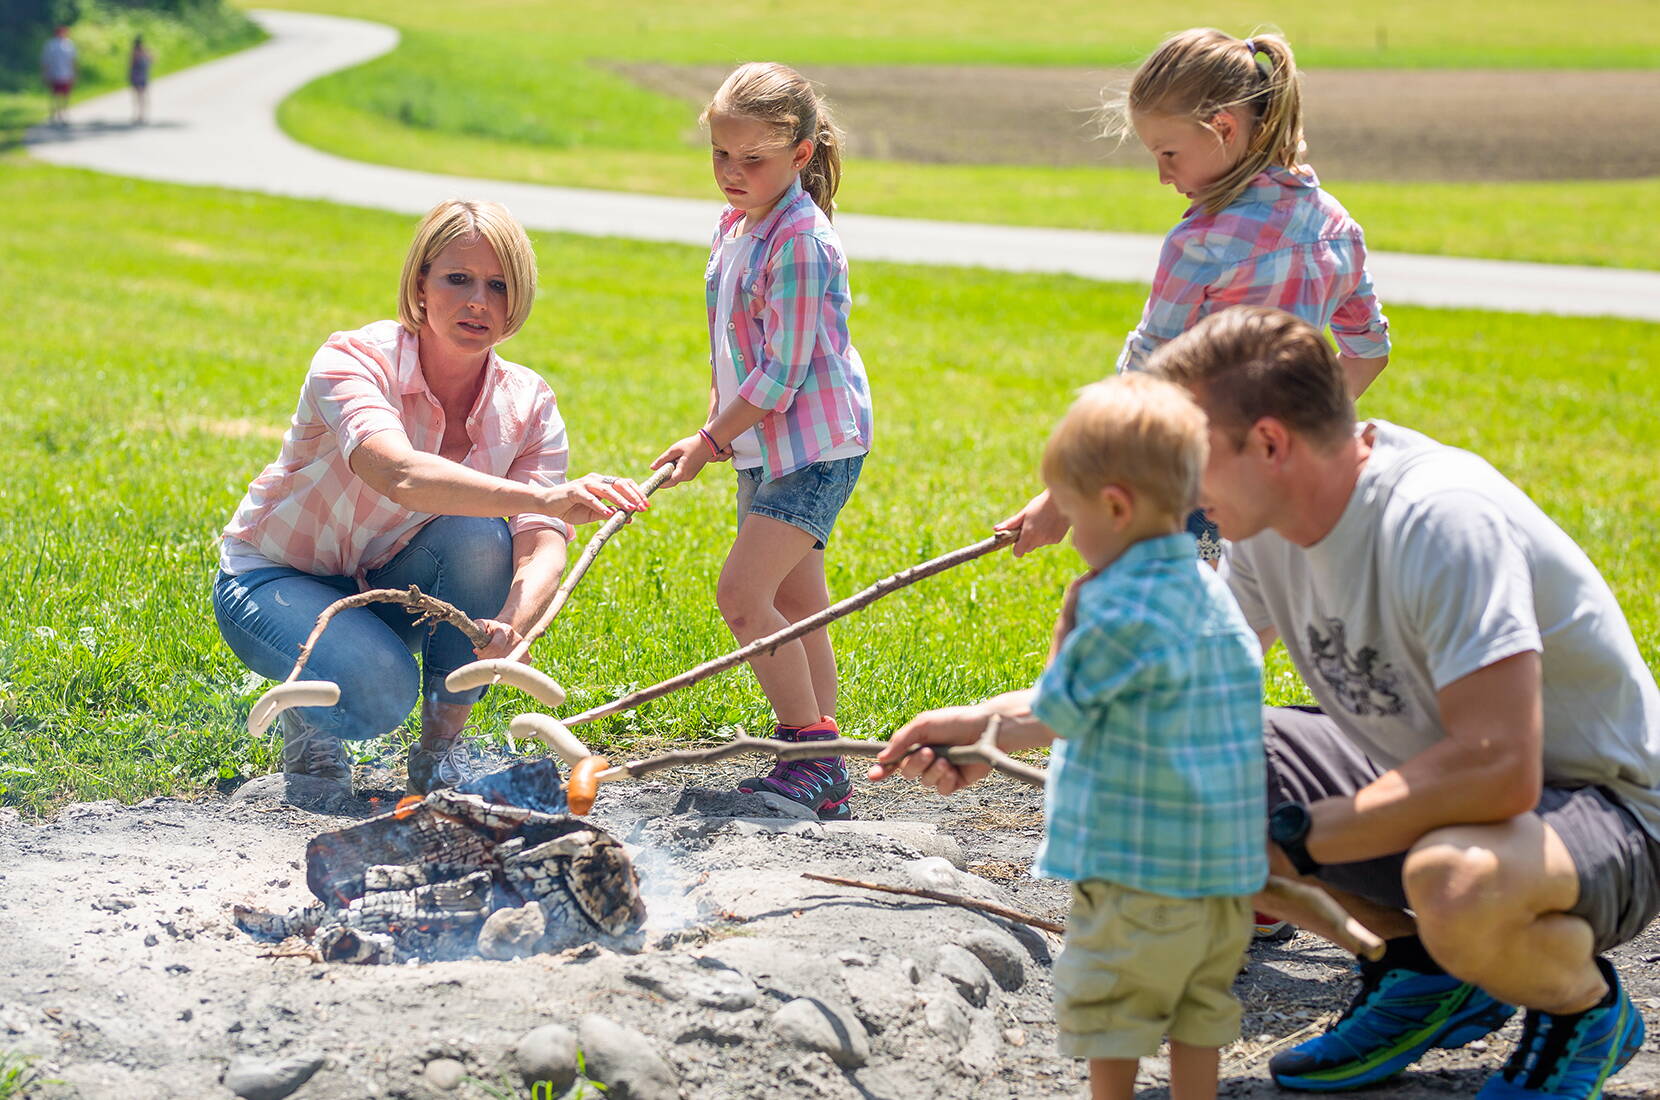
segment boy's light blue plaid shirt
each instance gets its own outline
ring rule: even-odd
[[[1052,752],[1046,794],[1046,834],[1034,868],[1042,875],[1074,881],[1101,879],[1148,892],[1180,897],[1247,895],[1261,888],[1267,876],[1265,766],[1261,726],[1262,684],[1260,647],[1220,578],[1196,560],[1192,536],[1182,533],[1138,542],[1080,590],[1075,627],[1039,680],[1031,709],[1060,738]]]

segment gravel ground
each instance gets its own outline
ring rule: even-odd
[[[947,801],[898,784],[861,792],[857,827],[727,816],[740,807],[721,791],[741,769],[692,769],[605,788],[593,819],[636,847],[651,911],[646,950],[634,956],[596,949],[506,962],[478,960],[383,968],[317,964],[251,940],[228,920],[233,902],[277,909],[307,901],[302,860],[307,839],[350,818],[226,798],[73,805],[42,826],[0,817],[0,1049],[34,1056],[39,1074],[59,1081],[30,1095],[104,1097],[286,1096],[324,1098],[529,1096],[521,1070],[583,1053],[615,1097],[1066,1097],[1082,1095],[1081,1067],[1054,1054],[1049,963],[1055,937],[964,910],[802,881],[803,869],[898,884],[930,883],[1054,918],[1064,914],[1064,890],[1025,876],[1042,826],[1037,793],[993,781]],[[1341,1010],[1350,991],[1346,956],[1303,934],[1288,944],[1256,947],[1237,988],[1248,1009],[1244,1038],[1224,1053],[1224,1096],[1279,1096],[1263,1068],[1272,1052],[1306,1037]],[[1438,1053],[1387,1088],[1359,1094],[1410,1098],[1468,1095],[1512,1045],[1515,1023],[1478,1050]],[[1660,937],[1654,929],[1614,954],[1649,1021],[1660,1022]],[[1620,1098],[1660,1095],[1660,1052],[1653,1039],[1606,1093]],[[1146,1096],[1164,1096],[1162,1061],[1144,1063]]]

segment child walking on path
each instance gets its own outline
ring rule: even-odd
[[[1043,479],[1073,528],[1074,545],[1090,570],[1067,590],[1048,665],[1034,689],[921,715],[897,733],[870,773],[875,780],[897,771],[917,778],[931,754],[906,759],[912,747],[973,742],[992,714],[1002,715],[999,746],[1012,752],[1053,744],[1046,795],[1046,829],[1035,870],[1072,883],[1065,943],[1054,969],[1060,1053],[1087,1059],[1095,1099],[1134,1097],[1138,1062],[1170,1038],[1171,1094],[1178,1100],[1215,1097],[1220,1048],[1237,1037],[1242,1012],[1231,990],[1250,935],[1250,896],[1265,884],[1268,869],[1263,822],[1266,807],[1259,647],[1222,580],[1195,561],[1193,540],[1181,527],[1195,496],[1207,449],[1205,417],[1183,390],[1139,374],[1088,386],[1056,428],[1043,456]],[[984,766],[963,766],[936,787],[944,794],[983,776]]]
[[[1161,182],[1173,186],[1191,205],[1167,236],[1142,319],[1126,340],[1116,370],[1142,370],[1152,352],[1213,313],[1241,303],[1281,308],[1332,334],[1353,396],[1359,397],[1385,367],[1390,347],[1388,327],[1366,269],[1363,231],[1305,164],[1300,82],[1291,48],[1281,36],[1266,33],[1242,40],[1213,29],[1198,28],[1168,38],[1136,71],[1125,99],[1108,107],[1111,133],[1134,133],[1154,157]],[[998,527],[1022,529],[1015,554],[1058,542],[1066,531],[1063,518],[1044,493]],[[1220,557],[1221,545],[1215,526],[1195,511],[1188,522],[1207,561]]]
[[[852,492],[872,440],[872,407],[864,366],[848,335],[850,297],[846,259],[830,218],[840,177],[840,134],[824,104],[800,74],[779,64],[749,63],[729,75],[702,115],[711,137],[713,176],[729,204],[720,216],[705,277],[713,376],[706,424],[669,447],[652,465],[675,464],[671,485],[693,480],[708,462],[730,460],[736,468],[738,533],[719,578],[716,601],[729,628],[745,644],[829,606],[823,554],[837,516]],[[828,632],[821,630],[750,662],[776,716],[775,738],[795,742],[834,739],[838,671]],[[851,817],[849,776],[839,757],[778,763],[769,774],[740,782],[741,790],[770,791],[806,805],[827,820]]]

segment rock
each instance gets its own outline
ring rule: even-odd
[[[836,960],[845,967],[867,968],[873,965],[873,959],[867,954],[849,950],[840,953],[835,956]]]
[[[228,1068],[223,1081],[227,1088],[245,1100],[282,1100],[303,1085],[324,1063],[324,1056],[315,1054],[306,1054],[279,1060],[259,1059],[245,1056],[234,1059]]]
[[[106,895],[93,902],[92,908],[115,913],[134,908],[135,904],[131,898],[118,895]]]
[[[868,1038],[863,1026],[851,1013],[833,1007],[815,998],[799,998],[787,1003],[775,1013],[772,1019],[773,1028],[780,1038],[799,1046],[827,1054],[835,1064],[843,1068],[859,1068],[868,1061],[870,1053]]]
[[[716,791],[702,788],[687,788],[681,795],[672,812],[677,815],[693,815],[709,818],[780,818],[817,821],[816,814],[801,804],[771,792]]]
[[[802,804],[771,791],[756,791],[753,795],[777,817],[810,820],[816,820],[817,816],[815,812]]]
[[[907,956],[900,961],[901,973],[913,985],[920,984],[923,974],[920,966],[916,960]]]
[[[577,1071],[576,1066],[577,1044],[576,1035],[569,1028],[556,1024],[549,1024],[537,1028],[520,1037],[514,1049],[515,1063],[526,1085],[532,1087],[544,1082],[550,1085],[553,1094],[560,1094],[574,1083]]]
[[[1024,983],[1024,950],[1011,935],[992,929],[981,929],[959,940],[960,945],[972,954],[983,964],[1000,987],[1006,991],[1018,990]]]
[[[880,837],[894,841],[913,849],[923,857],[943,859],[957,869],[966,868],[966,859],[958,841],[935,824],[909,821],[856,820],[825,822],[825,830],[831,834],[848,834]]]
[[[954,1051],[959,1050],[968,1042],[971,1031],[971,1022],[969,1011],[960,1000],[947,994],[939,994],[928,998],[924,1007],[923,1019],[929,1029],[949,1042]]]
[[[1016,1047],[1023,1047],[1026,1042],[1026,1033],[1023,1029],[1014,1027],[1003,1029],[1002,1034],[1003,1039],[1010,1045]]]
[[[935,972],[949,981],[966,1000],[975,1007],[983,1007],[989,995],[992,982],[992,975],[983,963],[973,954],[963,947],[955,944],[948,944],[940,949],[936,961]]]
[[[433,1087],[442,1091],[453,1091],[459,1086],[466,1075],[466,1068],[460,1061],[448,1058],[440,1058],[429,1062],[425,1066],[424,1075]]]
[[[527,956],[535,952],[536,946],[546,931],[546,916],[541,906],[534,901],[516,908],[495,910],[484,922],[477,939],[478,950],[486,959],[505,960]]]
[[[955,867],[946,859],[936,856],[929,856],[908,861],[902,865],[902,869],[917,887],[945,892],[962,893],[960,877]]]
[[[364,808],[341,783],[299,774],[276,773],[257,777],[239,787],[231,796],[231,802],[285,804],[323,814],[360,814]]]
[[[643,1034],[600,1015],[587,1015],[580,1021],[578,1030],[579,1044],[584,1056],[585,1075],[605,1085],[607,1100],[678,1100],[679,1092],[676,1072],[657,1052],[654,1044]]]
[[[717,969],[692,980],[687,987],[688,994],[696,1003],[722,1011],[740,1011],[752,1007],[759,998],[759,992],[754,983],[740,972],[728,969]]]

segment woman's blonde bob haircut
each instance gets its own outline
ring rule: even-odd
[[[402,268],[397,318],[404,329],[415,335],[425,322],[422,281],[434,261],[451,243],[480,237],[489,242],[500,264],[505,278],[508,315],[502,340],[508,339],[520,329],[528,317],[535,298],[537,270],[533,247],[524,229],[503,205],[487,201],[451,199],[439,203],[428,212],[417,230]]]

